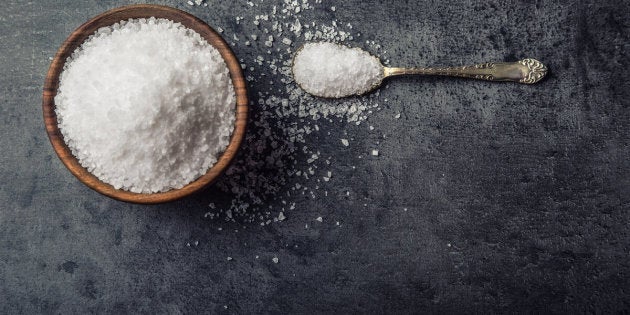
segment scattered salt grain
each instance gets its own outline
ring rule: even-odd
[[[346,139],[341,139],[342,144],[345,146],[349,146],[349,141]]]
[[[383,67],[378,59],[367,52],[358,48],[350,48],[346,46],[326,42],[306,43],[295,57],[293,65],[293,72],[295,80],[305,91],[316,96],[336,98],[364,94],[378,85],[383,77]]]
[[[273,263],[277,264],[279,261],[279,259],[277,257],[273,257],[272,259]]]
[[[274,46],[273,45],[274,39],[272,35],[268,36],[268,37],[267,41],[264,42],[265,46],[270,47]]]
[[[371,153],[372,156],[379,156],[379,151],[375,149],[373,149]]]
[[[316,218],[316,221],[321,222],[323,222],[323,218],[320,216]]]
[[[217,50],[206,42],[198,33],[170,20],[150,18],[146,19],[132,19],[101,28],[81,45],[65,63],[55,101],[59,127],[67,144],[82,166],[100,179],[116,188],[139,193],[155,193],[180,188],[207,172],[227,145],[234,125],[235,94],[226,64]]]
[[[263,45],[271,34],[278,42],[285,38],[290,39],[293,45],[300,45],[306,41],[324,41],[342,44],[361,37],[360,33],[351,34],[352,25],[335,19],[312,19],[313,12],[326,6],[321,0],[288,0],[264,6],[262,0],[247,8],[255,18],[240,21],[238,36],[250,39],[250,47],[245,47],[245,39],[234,43],[241,51],[249,51],[240,62],[248,65],[246,76],[247,83],[256,87],[257,92],[251,96],[250,106],[257,108],[250,117],[249,129],[240,151],[240,155],[217,183],[217,187],[227,195],[213,210],[215,219],[221,217],[230,222],[257,223],[263,226],[276,221],[279,212],[287,213],[301,207],[290,201],[298,195],[319,198],[331,196],[327,190],[319,190],[318,184],[323,176],[316,176],[323,164],[331,165],[331,158],[323,158],[309,138],[312,133],[331,136],[329,123],[338,122],[348,123],[348,128],[365,122],[372,113],[377,111],[381,102],[379,90],[364,96],[331,101],[312,96],[296,85],[291,68],[294,55],[293,48],[282,45],[267,47]],[[363,46],[376,56],[386,57],[375,42],[371,41]],[[230,38],[235,30],[232,25],[225,36]],[[257,55],[263,55],[265,59],[258,64]],[[316,153],[320,158],[308,163]],[[301,7],[300,13],[294,13],[297,6]],[[309,230],[309,223],[303,226]]]

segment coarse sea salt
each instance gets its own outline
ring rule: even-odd
[[[82,166],[103,181],[119,189],[140,193],[154,193],[180,188],[200,177],[212,167],[228,144],[234,127],[236,98],[228,69],[219,52],[194,31],[170,20],[150,18],[124,21],[100,29],[83,43],[65,63],[55,101],[59,127],[67,144]]]
[[[332,197],[328,190],[334,180],[327,174],[340,160],[324,146],[313,143],[313,138],[334,136],[345,138],[347,134],[342,135],[332,131],[331,126],[342,122],[351,131],[355,125],[366,123],[372,114],[383,109],[382,104],[388,102],[380,97],[380,91],[357,97],[338,99],[329,99],[312,96],[296,85],[291,69],[295,50],[306,42],[323,41],[358,46],[381,58],[387,65],[387,51],[373,41],[365,41],[361,33],[352,33],[353,25],[334,19],[317,19],[319,13],[328,11],[329,5],[319,0],[287,0],[276,3],[260,0],[252,0],[250,5],[244,0],[235,0],[253,17],[241,20],[237,31],[232,27],[227,27],[223,35],[230,38],[233,33],[250,40],[249,46],[244,40],[234,42],[239,54],[243,53],[240,62],[247,65],[245,75],[248,85],[255,87],[249,104],[254,110],[250,111],[248,130],[237,158],[224,176],[219,179],[216,186],[227,198],[213,199],[214,207],[209,206],[204,217],[208,219],[244,223],[257,223],[264,226],[272,223],[287,222],[296,209],[304,206],[300,196],[306,196],[310,199]],[[264,46],[270,34],[276,41],[272,47]],[[292,41],[288,47],[281,41],[286,38]],[[280,211],[287,220],[278,220]],[[313,161],[314,153],[320,158]],[[294,9],[301,7],[299,14]]]
[[[375,87],[383,80],[383,67],[378,59],[367,52],[358,48],[351,48],[342,45],[326,42],[306,43],[296,54],[292,68],[295,80],[304,90],[316,96],[337,98],[366,93]]]

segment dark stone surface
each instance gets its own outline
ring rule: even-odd
[[[4,1],[0,15],[0,182],[0,311],[4,313],[42,313],[131,312],[154,313],[348,313],[475,312],[613,313],[630,311],[630,83],[629,79],[630,1],[340,1],[336,11],[316,11],[312,17],[350,22],[363,38],[377,41],[389,51],[389,58],[395,65],[447,65],[536,57],[552,69],[548,79],[535,86],[427,78],[407,78],[394,81],[379,96],[390,100],[383,110],[369,117],[377,132],[341,123],[320,125],[331,130],[331,136],[315,135],[307,142],[333,158],[329,198],[295,198],[298,206],[283,223],[265,226],[203,220],[215,190],[171,204],[151,207],[120,203],[95,193],[76,180],[59,161],[48,142],[41,117],[41,89],[49,60],[66,36],[88,18],[126,1]],[[184,1],[159,1],[189,11],[230,34],[244,30],[233,22],[235,15],[253,19],[244,2],[209,0],[211,8],[187,6]],[[262,47],[237,47],[238,56],[258,55]],[[354,139],[349,148],[340,148],[338,141],[344,131]],[[379,140],[380,158],[364,157]],[[323,224],[313,221],[323,215]],[[185,246],[198,240],[199,246]]]

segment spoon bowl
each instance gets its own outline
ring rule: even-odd
[[[227,44],[216,31],[203,21],[188,13],[169,7],[157,5],[146,5],[142,4],[116,8],[105,12],[89,20],[74,31],[65,41],[57,52],[52,62],[46,77],[43,94],[43,110],[45,127],[53,148],[65,166],[84,184],[100,193],[115,199],[128,202],[144,204],[153,204],[173,201],[192,194],[213,183],[227,168],[235,156],[245,134],[248,109],[248,103],[245,80],[238,60]],[[218,157],[218,161],[202,176],[181,188],[158,193],[135,193],[118,189],[100,180],[81,165],[65,142],[62,134],[59,130],[54,101],[59,85],[59,80],[66,60],[86,39],[100,28],[112,25],[123,20],[151,17],[169,19],[197,32],[211,45],[218,50],[228,68],[236,96],[236,101],[234,109],[235,119],[234,127],[229,144],[222,154]]]

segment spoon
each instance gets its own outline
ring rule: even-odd
[[[514,62],[491,62],[466,66],[450,67],[419,67],[415,68],[385,67],[379,59],[358,48],[350,48],[340,45],[321,42],[323,43],[308,43],[302,46],[297,50],[293,60],[292,71],[297,84],[307,92],[316,96],[327,98],[339,98],[367,93],[379,87],[386,78],[407,75],[425,75],[459,77],[493,81],[506,81],[527,84],[532,84],[538,82],[544,78],[548,71],[546,66],[536,59],[528,58]],[[309,50],[316,46],[318,51],[309,51],[298,57],[307,46]],[[318,65],[305,68],[304,61]],[[357,63],[365,66],[364,68],[357,70]],[[313,84],[312,80],[320,80]],[[327,66],[334,63],[334,67]],[[324,71],[335,72],[331,74]],[[299,61],[303,63],[298,66]]]

